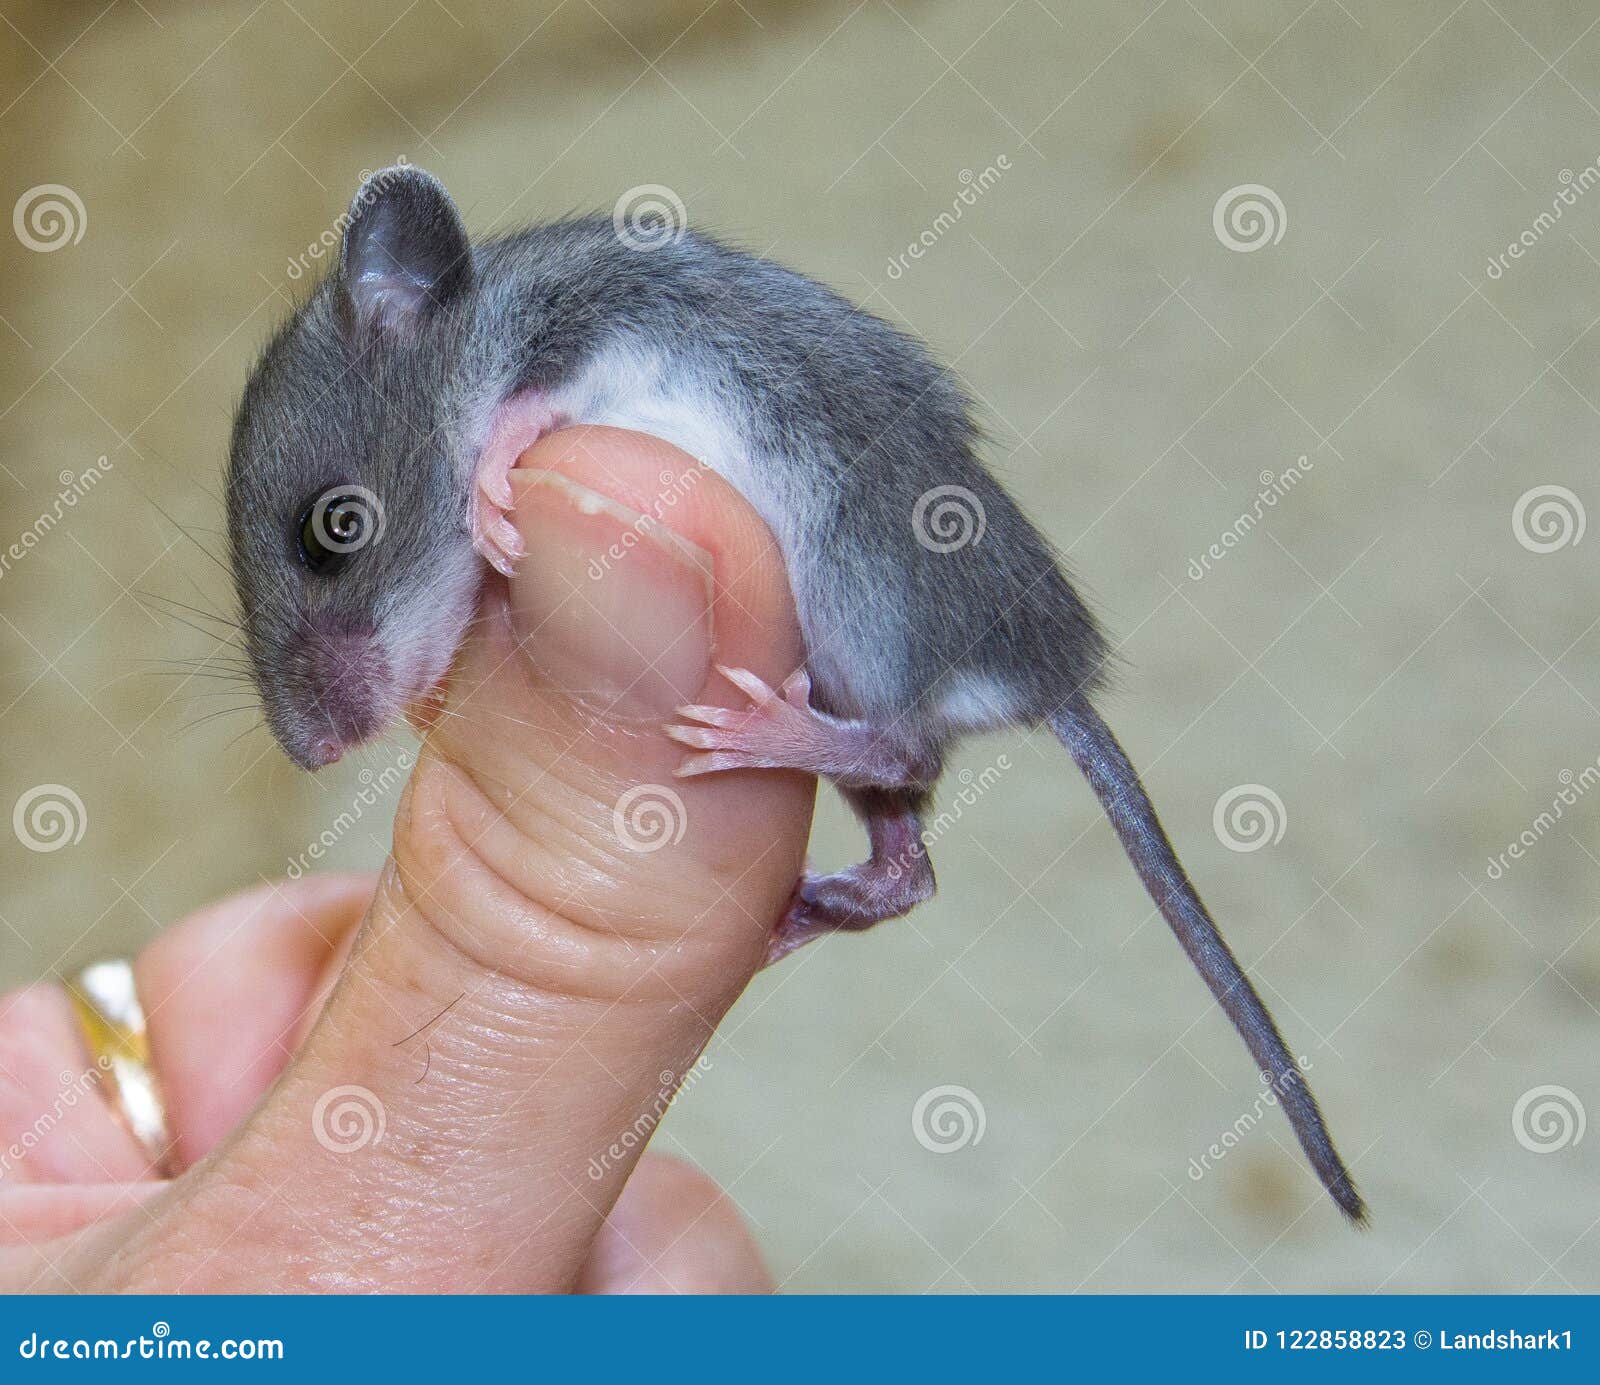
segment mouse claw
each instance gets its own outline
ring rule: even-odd
[[[810,705],[809,701],[812,684],[808,672],[802,667],[789,677],[782,686],[780,691],[785,700],[799,708],[809,709]]]
[[[668,726],[664,728],[666,736],[682,744],[704,750],[714,749],[722,743],[716,731],[708,727],[678,726]]]
[[[718,664],[716,669],[755,703],[759,706],[774,701],[777,695],[767,683],[749,670],[734,668]]]
[[[495,570],[508,577],[514,574],[517,562],[525,555],[526,549],[520,534],[507,517],[496,509],[487,509],[481,502],[474,516],[474,545],[478,551]]]
[[[691,704],[678,707],[675,714],[685,719],[704,723],[708,725],[724,728],[734,726],[743,714],[731,709],[714,706]]]
[[[478,477],[478,487],[482,495],[492,507],[503,512],[513,508],[514,499],[508,478],[508,473],[497,471],[482,471]]]
[[[485,542],[477,545],[479,553],[495,571],[508,578],[515,575],[515,560],[496,545]]]
[[[497,546],[513,561],[518,560],[526,555],[526,548],[520,533],[507,517],[502,516],[493,527],[492,532]]]
[[[736,753],[706,752],[687,756],[672,772],[674,777],[685,778],[720,772],[732,769],[755,768],[742,756]]]

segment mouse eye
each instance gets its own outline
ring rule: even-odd
[[[321,575],[333,575],[342,569],[356,552],[377,540],[383,528],[382,508],[373,492],[361,487],[336,487],[321,493],[310,502],[300,518],[297,537],[300,560],[312,571]]]

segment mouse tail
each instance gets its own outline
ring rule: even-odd
[[[1341,1158],[1302,1071],[1285,1044],[1272,1017],[1217,928],[1179,861],[1134,767],[1109,728],[1082,693],[1076,693],[1048,722],[1090,783],[1138,875],[1182,947],[1235,1026],[1284,1109],[1307,1156],[1329,1194],[1352,1222],[1364,1223],[1367,1211]]]

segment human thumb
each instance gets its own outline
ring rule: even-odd
[[[745,666],[777,685],[802,664],[803,650],[781,556],[749,504],[715,474],[665,442],[616,430],[584,428],[543,438],[514,471],[515,519],[527,551],[510,583],[492,579],[396,815],[394,850],[346,970],[302,1051],[242,1129],[173,1189],[176,1216],[156,1215],[120,1260],[144,1288],[184,1275],[214,1235],[229,1247],[204,1277],[215,1290],[261,1288],[265,1265],[280,1266],[281,1285],[471,1291],[562,1289],[575,1284],[589,1246],[672,1095],[755,970],[801,869],[815,782],[797,773],[743,772],[674,779],[683,750],[661,730],[683,702],[743,703],[714,665]]]

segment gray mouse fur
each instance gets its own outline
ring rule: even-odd
[[[272,732],[295,761],[312,769],[379,731],[442,677],[472,614],[485,567],[473,542],[474,473],[505,417],[641,428],[684,446],[740,490],[772,529],[784,554],[806,642],[810,700],[819,720],[883,749],[844,766],[807,764],[840,782],[868,825],[874,858],[850,873],[803,882],[788,920],[800,942],[825,928],[860,928],[908,908],[933,890],[917,817],[954,738],[1009,725],[1050,725],[1088,778],[1146,887],[1271,1083],[1325,1187],[1353,1221],[1365,1211],[1295,1060],[1187,878],[1132,767],[1089,700],[1103,681],[1109,647],[1047,542],[975,457],[977,435],[963,391],[918,342],[808,278],[689,230],[664,226],[641,247],[604,217],[580,217],[471,243],[444,188],[422,171],[407,167],[375,173],[355,196],[344,232],[340,263],[270,341],[248,382],[235,421],[226,485],[230,547],[249,656]],[[380,498],[382,537],[356,527],[353,550],[324,571],[308,566],[303,525],[316,497],[359,490]],[[983,534],[975,543],[928,542],[930,494],[947,496]],[[892,849],[915,864],[907,882],[882,867]]]

